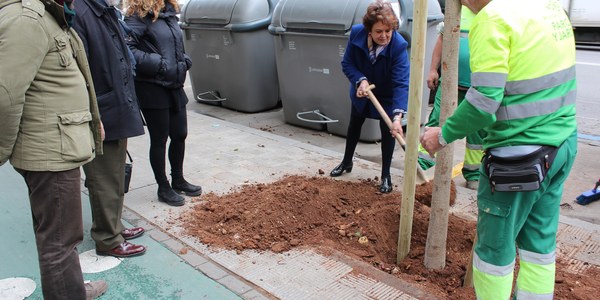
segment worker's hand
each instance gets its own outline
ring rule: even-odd
[[[369,82],[366,80],[362,80],[358,86],[356,96],[360,98],[367,97],[368,95],[367,91],[369,88]]]
[[[431,70],[427,78],[427,85],[429,89],[434,89],[438,86],[439,82],[439,75],[437,71],[438,70]]]
[[[392,127],[390,131],[390,132],[394,138],[396,135],[400,135],[400,137],[404,138],[403,130],[402,127],[401,123],[401,119],[398,119],[392,122]]]
[[[439,142],[438,136],[441,131],[441,127],[425,127],[424,133],[422,135],[420,139],[421,144],[428,152],[431,157],[435,157],[435,153],[439,151],[443,146]]]

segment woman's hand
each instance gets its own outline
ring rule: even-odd
[[[390,131],[390,132],[392,135],[394,137],[399,134],[402,138],[404,138],[402,126],[401,121],[401,116],[399,117],[395,117],[393,122],[392,123],[392,127]]]
[[[363,98],[368,96],[367,90],[369,89],[369,82],[366,80],[362,80],[359,85],[357,89],[356,96],[360,98]]]

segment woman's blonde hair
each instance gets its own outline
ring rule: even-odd
[[[179,5],[177,0],[127,0],[126,3],[127,6],[126,15],[129,16],[136,14],[140,17],[143,18],[151,12],[153,13],[153,22],[157,19],[161,11],[165,7],[165,3],[170,3],[174,8],[177,13],[179,12]]]

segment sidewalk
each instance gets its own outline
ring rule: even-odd
[[[309,249],[302,249],[280,254],[249,251],[240,252],[221,250],[214,252],[206,246],[191,238],[184,235],[182,229],[173,221],[188,205],[181,208],[173,208],[159,202],[156,197],[156,185],[147,159],[148,139],[148,135],[129,140],[129,148],[134,160],[134,168],[130,191],[126,198],[126,207],[148,220],[185,244],[186,249],[192,249],[250,283],[250,287],[267,292],[270,297],[285,299],[344,299],[355,298],[378,299],[407,299],[426,297],[417,287],[404,282],[391,275],[373,270],[364,263],[344,258],[325,257]],[[266,132],[189,111],[188,116],[188,134],[184,172],[188,181],[202,184],[204,193],[226,193],[233,188],[246,184],[273,182],[285,175],[298,174],[310,176],[317,175],[319,169],[335,164],[341,157],[339,153]],[[354,167],[361,170],[344,176],[345,181],[377,176],[380,172],[378,164],[362,160]],[[401,179],[401,170],[393,169],[392,176]],[[181,248],[174,247],[178,253]]]
[[[146,255],[127,259],[96,257],[94,244],[90,237],[89,231],[91,227],[91,214],[87,195],[82,193],[84,229],[84,241],[78,248],[85,280],[105,279],[110,287],[101,299],[240,299],[241,295],[250,299],[254,294],[234,289],[239,280],[224,272],[217,282],[198,270],[198,268],[210,274],[212,270],[221,270],[218,266],[191,253],[183,259],[167,247],[173,245],[173,239],[157,228],[149,224],[145,226],[147,233],[133,242],[148,246]],[[0,246],[0,299],[24,299],[15,295],[12,278],[16,277],[21,279],[19,283],[25,281],[26,285],[18,285],[21,289],[22,295],[32,294],[28,299],[42,299],[38,261],[26,185],[23,179],[9,164],[0,167],[0,191],[0,229],[0,240],[4,241]],[[129,211],[125,214],[130,221],[141,223],[138,216]],[[85,262],[85,257],[99,261],[90,263]],[[196,262],[194,268],[185,259]],[[103,266],[103,262],[110,265]],[[97,272],[99,268],[104,271]]]
[[[263,252],[214,250],[185,235],[176,222],[178,215],[191,206],[171,207],[159,202],[156,196],[157,189],[147,157],[148,134],[129,140],[129,149],[134,161],[133,173],[130,192],[126,194],[124,220],[135,226],[142,226],[149,230],[148,234],[134,241],[148,246],[148,252],[140,257],[125,259],[115,268],[100,273],[84,274],[85,279],[92,280],[99,278],[109,281],[109,292],[100,299],[234,299],[238,297],[248,299],[431,299],[418,286],[377,270],[362,262],[339,255],[326,257],[309,249],[300,249],[281,254]],[[189,129],[184,171],[188,180],[202,185],[205,193],[224,193],[243,184],[264,183],[272,182],[287,174],[316,175],[320,169],[327,169],[341,161],[341,153],[289,138],[189,111],[188,116]],[[9,165],[0,167],[0,206],[0,239],[11,242],[0,245],[0,280],[11,277],[24,277],[33,279],[38,285],[31,298],[36,299],[41,297],[35,247],[26,190],[23,180]],[[559,256],[570,260],[574,271],[581,272],[593,265],[600,266],[600,226],[568,217],[561,217],[559,237]],[[476,211],[474,192],[458,186],[457,204],[452,208],[454,213],[473,218]],[[343,180],[353,180],[378,176],[380,165],[360,158],[354,166],[359,172],[348,173]],[[83,194],[85,241],[79,248],[82,253],[94,248],[89,235],[90,221],[89,200]],[[394,166],[392,176],[401,187],[402,170]],[[3,290],[0,284],[0,299]]]

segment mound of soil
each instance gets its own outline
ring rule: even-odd
[[[378,179],[369,179],[352,182],[319,177],[288,176],[274,183],[247,185],[226,195],[207,194],[188,212],[179,218],[188,234],[211,246],[237,250],[252,249],[279,252],[287,251],[294,247],[307,246],[322,249],[331,248],[370,263],[373,267],[397,276],[405,280],[417,283],[432,294],[442,298],[457,299],[475,299],[473,288],[462,288],[462,282],[470,257],[475,229],[475,223],[450,215],[448,229],[446,267],[442,270],[429,270],[423,265],[429,218],[432,186],[430,182],[416,187],[410,253],[400,264],[395,264],[398,234],[401,194],[395,191],[389,194],[378,193]],[[584,276],[561,271],[564,266],[559,260],[557,264],[557,281],[555,295],[557,299],[595,299],[600,292],[600,272],[594,268],[595,276]],[[452,183],[450,204],[456,199],[456,189]]]

